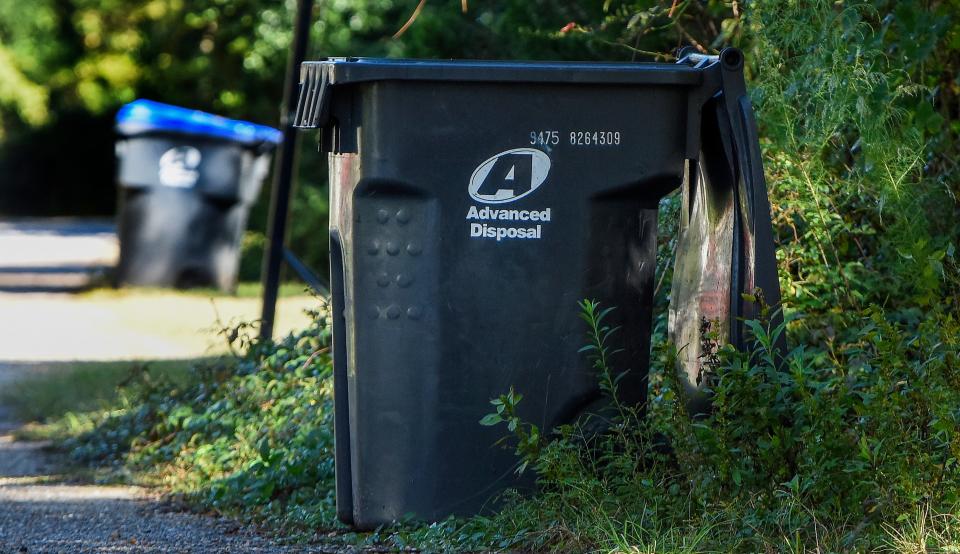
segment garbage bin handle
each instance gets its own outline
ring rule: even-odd
[[[324,127],[327,123],[329,115],[330,97],[330,76],[326,65],[321,62],[303,62],[301,65],[299,95],[294,117],[293,127],[304,129],[310,129]]]

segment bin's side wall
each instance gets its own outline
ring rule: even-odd
[[[269,157],[234,143],[179,135],[149,134],[123,139],[118,143],[118,170],[117,179],[120,195],[119,222],[120,254],[117,275],[118,283],[146,286],[178,287],[215,286],[223,290],[233,290],[236,285],[242,236],[245,229],[250,205],[258,193],[269,166]]]
[[[484,511],[505,487],[529,485],[514,474],[515,456],[495,444],[506,431],[477,423],[491,409],[489,400],[513,388],[524,395],[520,415],[548,430],[602,404],[594,375],[579,350],[586,340],[576,301],[590,297],[615,308],[609,324],[621,326],[612,344],[625,350],[615,358],[614,372],[630,371],[620,385],[623,398],[639,404],[645,399],[656,241],[656,208],[662,194],[680,185],[684,165],[687,107],[686,89],[666,86],[600,86],[376,82],[339,90],[333,108],[340,137],[357,136],[358,167],[353,179],[349,211],[338,216],[337,230],[343,238],[347,320],[351,344],[348,365],[353,520],[359,527],[373,527],[412,513],[426,519]]]

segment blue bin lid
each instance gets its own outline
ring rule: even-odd
[[[121,134],[130,135],[154,131],[163,131],[216,137],[247,144],[251,144],[267,142],[279,145],[282,139],[282,133],[277,129],[244,121],[230,119],[200,111],[143,99],[138,99],[123,106],[116,115],[116,128]]]

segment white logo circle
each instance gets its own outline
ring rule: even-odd
[[[499,153],[481,163],[474,171],[470,179],[468,189],[469,195],[475,200],[482,203],[495,204],[511,202],[527,196],[543,184],[551,167],[550,157],[540,150],[529,148],[516,148]]]
[[[160,157],[158,177],[161,185],[178,188],[189,188],[195,185],[199,177],[199,173],[197,169],[201,162],[201,154],[199,150],[190,146],[178,146],[168,150]]]

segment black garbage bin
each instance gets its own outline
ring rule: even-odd
[[[116,117],[118,170],[117,177],[120,198],[118,219],[120,255],[116,276],[118,284],[185,288],[201,286],[213,286],[230,291],[236,286],[241,241],[250,207],[255,200],[269,168],[271,151],[282,138],[276,129],[146,100],[137,100],[121,108]]]
[[[512,388],[524,395],[519,414],[546,431],[602,409],[604,401],[589,363],[578,351],[586,340],[576,301],[589,297],[615,309],[609,324],[619,326],[612,345],[623,350],[612,358],[622,400],[639,405],[645,401],[655,276],[658,202],[667,192],[683,187],[684,209],[670,328],[682,351],[681,369],[693,396],[698,392],[711,339],[745,345],[741,320],[755,313],[741,293],[764,289],[768,304],[779,300],[766,191],[750,105],[745,94],[740,51],[730,49],[717,58],[688,54],[677,64],[625,63],[547,63],[332,59],[303,64],[297,125],[320,130],[321,149],[329,153],[331,258],[336,420],[337,503],[339,518],[360,528],[371,528],[409,515],[430,520],[491,510],[504,488],[527,486],[530,476],[517,476],[515,454],[496,445],[507,431],[477,424],[492,409],[488,401]]]

